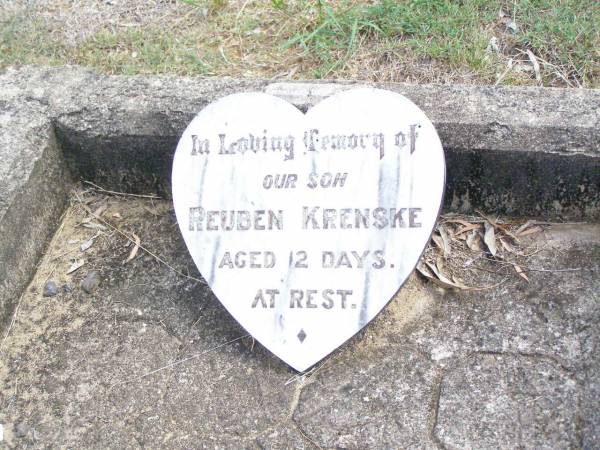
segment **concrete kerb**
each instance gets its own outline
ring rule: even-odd
[[[199,79],[158,76],[102,76],[81,68],[48,68],[26,67],[0,75],[0,324],[7,323],[66,204],[70,179],[91,181],[107,189],[136,193],[157,193],[169,197],[171,160],[180,134],[196,113],[214,99],[234,92],[261,91],[285,98],[304,111],[335,91],[366,84],[343,82],[282,82],[261,80]],[[472,86],[425,86],[368,83],[406,95],[425,111],[437,127],[446,152],[448,172],[445,210],[468,213],[480,208],[490,213],[562,220],[599,220],[600,213],[600,91],[528,88],[503,88]]]

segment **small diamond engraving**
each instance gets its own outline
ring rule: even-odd
[[[301,329],[297,336],[301,343],[304,341],[307,335],[303,329]]]

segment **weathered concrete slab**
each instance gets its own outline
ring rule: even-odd
[[[597,448],[600,444],[600,396],[598,339],[600,310],[600,227],[596,225],[551,226],[539,240],[541,250],[530,258],[529,284],[515,274],[497,288],[479,291],[448,292],[414,276],[377,319],[314,372],[302,378],[246,336],[202,283],[191,278],[199,276],[179,236],[170,202],[110,199],[104,216],[126,233],[136,232],[146,247],[169,263],[170,268],[142,251],[131,263],[124,263],[132,248],[122,236],[107,229],[84,254],[78,246],[98,231],[77,226],[85,216],[77,204],[69,211],[24,299],[8,339],[2,344],[0,370],[0,421],[9,447],[127,448],[131,447],[208,448]],[[98,270],[103,281],[92,295],[81,290],[78,283],[90,270]],[[73,288],[49,299],[41,296],[42,286],[49,277]],[[72,275],[64,275],[73,258],[85,258],[86,264]]]
[[[470,212],[478,208],[504,214],[571,219],[600,219],[600,112],[597,107],[600,102],[600,91],[592,90],[487,87],[483,86],[420,86],[401,84],[370,84],[404,94],[425,111],[437,127],[447,154],[448,182],[445,204],[448,210]],[[119,191],[170,193],[170,173],[172,157],[178,138],[195,113],[217,97],[240,91],[263,91],[285,98],[303,110],[335,91],[352,87],[359,83],[282,83],[263,80],[197,79],[158,76],[142,77],[102,76],[75,68],[49,69],[25,68],[5,76],[5,83],[12,82],[38,94],[48,106],[62,150],[76,176]]]
[[[172,136],[174,132],[169,121],[149,120],[147,116],[132,123],[132,117],[112,115],[113,105],[104,101],[118,92],[127,92],[127,79],[114,80],[113,86],[101,83],[105,78],[86,70],[78,68],[55,69],[29,67],[19,70],[10,70],[0,77],[0,328],[7,323],[22,291],[31,278],[35,266],[65,207],[70,178],[62,145],[57,140],[56,118],[89,112],[89,129],[113,130],[114,135],[97,138],[112,151],[120,146],[112,141],[124,140],[132,144],[127,148],[138,150],[119,157],[110,152],[96,152],[91,148],[76,162],[71,161],[72,169],[87,165],[104,166],[104,171],[124,182],[151,177],[156,181],[159,168],[169,167],[172,156],[163,144],[163,136]],[[224,80],[209,82],[207,87],[198,86],[191,80],[183,80],[180,86],[174,78],[170,88],[175,92],[195,90],[200,98],[206,91],[214,97],[235,88],[238,83]],[[151,97],[151,107],[138,97],[128,100],[129,108],[148,110],[160,116],[160,98]],[[153,155],[151,146],[145,146],[136,138],[150,134],[157,139],[153,145],[157,152]],[[116,125],[125,123],[139,131],[126,137]],[[160,80],[149,80],[145,87],[150,94],[160,84]],[[254,83],[241,84],[240,89],[253,89]],[[101,124],[93,120],[99,116],[106,120]],[[178,114],[165,111],[172,118]],[[81,176],[75,171],[75,178]]]
[[[581,418],[577,414],[580,394],[574,376],[550,358],[527,355],[504,355],[500,353],[478,353],[459,363],[448,372],[441,385],[437,423],[435,434],[440,443],[449,448],[461,448],[470,447],[476,442],[478,446],[489,448],[580,448],[583,437],[579,430]]]
[[[183,246],[168,202],[114,202],[107,213],[120,212],[124,218],[121,227],[142,237],[143,243],[170,263],[170,269],[145,253],[124,264],[130,249],[115,231],[102,234],[84,255],[77,249],[97,231],[75,226],[81,218],[79,205],[69,211],[21,304],[7,338],[0,343],[0,420],[8,446],[120,448],[138,446],[179,448],[464,447],[597,448],[600,444],[600,395],[598,346],[600,230],[595,224],[551,228],[547,248],[531,257],[530,265],[544,270],[529,273],[530,284],[515,276],[495,289],[448,294],[414,277],[378,319],[311,375],[299,377],[249,338],[205,288],[198,276]],[[105,77],[79,69],[25,69],[0,75],[0,319],[8,318],[59,217],[66,200],[67,165],[75,178],[88,179],[109,188],[139,192],[168,192],[171,156],[180,133],[196,111],[216,97],[241,90],[265,90],[291,99],[302,110],[330,90],[345,89],[347,84],[282,84],[263,81],[197,80],[162,77]],[[447,146],[449,182],[446,208],[463,211],[477,209],[555,218],[599,219],[599,92],[591,91],[392,86],[382,86],[406,94],[433,118]],[[79,282],[92,268],[101,274],[100,288],[90,295],[79,289]],[[49,277],[57,280],[61,291],[56,297],[42,298],[42,286]],[[86,259],[84,267],[70,276],[64,275],[74,257]]]
[[[439,131],[447,156],[448,180],[445,203],[446,209],[468,213],[479,207],[496,213],[575,219],[600,217],[600,113],[596,107],[600,102],[600,91],[580,90],[462,86],[418,86],[399,84],[376,85],[400,93],[411,99],[428,114]],[[57,117],[57,132],[70,163],[81,176],[118,190],[132,190],[138,193],[156,191],[169,196],[171,160],[178,139],[186,125],[197,112],[218,96],[240,91],[260,90],[285,98],[303,110],[336,91],[355,87],[359,83],[270,83],[265,81],[197,80],[150,77],[103,77],[97,79],[80,101],[81,110]]]
[[[66,204],[68,187],[66,168],[57,144],[47,105],[34,99],[9,77],[0,77],[0,325],[6,322],[22,291],[29,281],[49,237],[54,231]],[[43,95],[38,86],[38,95]]]

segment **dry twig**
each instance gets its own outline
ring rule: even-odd
[[[161,199],[161,197],[151,194],[137,194],[127,193],[109,190],[103,188],[97,185],[90,181],[84,180],[83,179],[83,183],[90,185],[95,189],[103,193],[108,194],[120,196],[133,197],[138,198]]]
[[[176,361],[143,374],[139,376],[135,377],[113,384],[111,388],[115,386],[139,380],[166,369],[168,369],[205,355],[223,347],[250,336],[251,335],[247,334],[231,340],[208,349],[204,351]]]
[[[105,224],[109,228],[113,230],[144,251],[161,263],[177,274],[188,279],[198,282],[202,284],[206,284],[203,280],[186,274],[175,268],[161,257],[151,251],[142,245],[136,243],[136,239],[131,237],[126,233],[121,230],[103,218],[94,216],[98,220]],[[77,192],[74,193],[83,208],[90,214],[93,216],[93,213],[87,205],[83,201]]]

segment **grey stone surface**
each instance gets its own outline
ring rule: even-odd
[[[56,140],[49,110],[45,101],[33,97],[43,95],[42,88],[34,84],[28,93],[24,91],[15,79],[28,78],[13,74],[0,77],[0,328],[7,321],[22,291],[31,278],[33,270],[50,236],[59,221],[67,200],[68,180],[65,167]]]
[[[293,419],[314,441],[324,448],[430,448],[435,446],[430,433],[432,422],[432,400],[437,392],[438,370],[435,363],[426,355],[419,352],[417,348],[409,345],[387,343],[382,346],[368,346],[336,361],[317,375],[314,380],[304,388]]]
[[[267,83],[263,81],[223,79],[195,79],[172,77],[108,77],[89,74],[89,80],[83,84],[76,97],[62,104],[61,108],[77,105],[77,109],[65,113],[57,108],[57,132],[66,158],[71,168],[83,179],[90,180],[107,187],[129,192],[144,193],[158,192],[163,195],[170,193],[171,164],[179,136],[197,112],[212,101],[229,93],[262,90]],[[56,73],[54,79],[59,79],[64,74]]]
[[[51,280],[49,280],[44,284],[43,291],[43,296],[46,297],[52,297],[58,294],[58,288],[55,282]]]
[[[179,236],[170,202],[112,200],[105,216],[121,213],[120,228],[140,236],[144,245],[169,263],[178,273],[144,253],[125,265],[130,249],[119,235],[100,237],[86,253],[86,268],[99,271],[104,280],[92,297],[78,289],[47,300],[31,290],[24,297],[13,329],[3,345],[0,371],[0,423],[4,424],[6,444],[10,449],[32,445],[47,448],[247,448],[251,449],[308,448],[595,448],[600,447],[598,321],[600,314],[600,225],[552,226],[539,240],[541,250],[527,264],[545,271],[529,272],[530,284],[515,275],[495,290],[446,292],[414,276],[378,318],[328,359],[306,375],[297,374],[249,338],[212,295],[201,280]],[[61,274],[70,266],[69,254],[61,256],[70,240],[86,241],[93,231],[76,226],[82,218],[75,208],[67,215],[59,236],[55,237],[32,285],[53,267]],[[20,422],[37,431],[21,437],[10,431]],[[86,270],[72,274],[68,279],[76,284],[87,274]]]
[[[97,289],[100,284],[101,280],[100,274],[96,271],[90,271],[84,278],[80,283],[80,286],[86,293],[91,294]]]
[[[590,133],[592,126],[600,120],[600,114],[592,106],[600,97],[598,90],[569,90],[552,88],[546,89],[527,87],[500,88],[489,86],[445,85],[417,85],[391,83],[378,86],[401,93],[419,105],[437,126],[445,147],[459,149],[484,149],[560,152],[568,154],[585,154],[596,156],[600,153],[597,133]],[[359,83],[270,83],[265,91],[283,98],[305,110],[337,91],[363,84]]]
[[[64,281],[76,286],[90,269],[98,271],[104,281],[91,296],[78,289],[44,300],[40,291],[26,291],[10,334],[0,345],[0,417],[7,447],[129,448],[134,447],[205,448],[455,448],[542,447],[553,448],[596,448],[600,446],[599,276],[600,228],[584,224],[552,228],[546,249],[532,257],[531,266],[545,268],[577,268],[582,270],[531,272],[529,285],[516,276],[494,290],[452,293],[439,290],[415,277],[375,321],[310,375],[299,376],[251,340],[211,295],[202,282],[178,274],[145,254],[124,265],[129,251],[117,235],[96,240],[86,254],[86,267]],[[0,320],[8,319],[65,207],[68,176],[63,157],[75,178],[89,179],[108,188],[138,192],[168,192],[171,157],[179,134],[197,110],[218,96],[242,90],[266,90],[288,98],[304,109],[329,90],[342,89],[352,84],[281,84],[264,81],[198,80],[163,77],[106,77],[75,68],[25,68],[0,75]],[[384,87],[404,93],[432,116],[446,145],[449,177],[446,204],[449,209],[467,211],[472,209],[563,218],[599,219],[599,92],[587,91],[389,85]],[[182,272],[199,277],[182,243],[167,202],[157,202],[163,213],[141,215],[128,225],[148,246]],[[43,286],[54,264],[62,274],[70,264],[63,248],[50,248],[31,286]],[[58,241],[85,231],[67,219]],[[134,201],[115,205],[125,217],[137,208]]]
[[[600,90],[545,89],[526,87],[505,88],[478,86],[424,86],[401,84],[369,84],[402,93],[423,109],[436,125],[447,154],[448,170],[446,209],[467,212],[480,208],[500,213],[565,218],[600,218],[600,113],[597,106],[600,102]],[[40,69],[27,67],[4,76],[4,84],[11,83],[33,98],[48,105],[64,155],[78,177],[121,191],[170,193],[170,173],[172,156],[179,136],[196,112],[218,97],[241,91],[263,91],[285,98],[303,110],[335,91],[356,86],[361,83],[281,83],[264,80],[198,79],[159,76],[137,77],[103,76],[75,68]]]
[[[29,427],[24,423],[19,423],[14,426],[15,435],[20,438],[23,438],[27,437],[30,431]]]
[[[534,357],[527,355],[504,355],[500,353],[476,353],[449,370],[442,383],[435,433],[441,444],[449,448],[467,448],[475,443],[479,446],[489,448],[578,448],[581,444],[581,436],[578,429],[580,418],[578,414],[579,394],[574,376],[550,358]]]
[[[598,379],[594,374],[598,359],[592,352],[598,335],[599,289],[597,272],[584,270],[571,272],[538,272],[529,284],[509,283],[498,289],[476,293],[454,293],[428,290],[419,294],[419,301],[426,304],[417,319],[403,326],[388,322],[394,315],[392,306],[369,331],[385,342],[374,351],[372,347],[347,349],[336,363],[315,376],[316,380],[304,389],[294,419],[325,448],[597,448],[600,425],[596,407],[590,406],[599,401]],[[541,253],[530,263],[534,267],[598,268],[600,230],[596,227],[565,230],[557,228],[549,234],[549,250]]]
[[[600,115],[596,105],[600,102],[600,91],[526,88],[500,88],[469,86],[417,86],[402,84],[374,85],[402,93],[424,110],[436,126],[447,154],[448,174],[445,207],[450,210],[468,212],[480,208],[499,213],[575,219],[600,217]],[[169,196],[170,163],[178,138],[195,113],[216,97],[238,91],[259,90],[285,98],[303,110],[334,92],[361,85],[357,83],[270,83],[266,81],[204,80],[158,77],[99,77],[87,87],[93,90],[82,96],[80,110],[57,116],[57,132],[72,167],[85,178],[119,190],[132,190],[140,193],[157,191]]]

